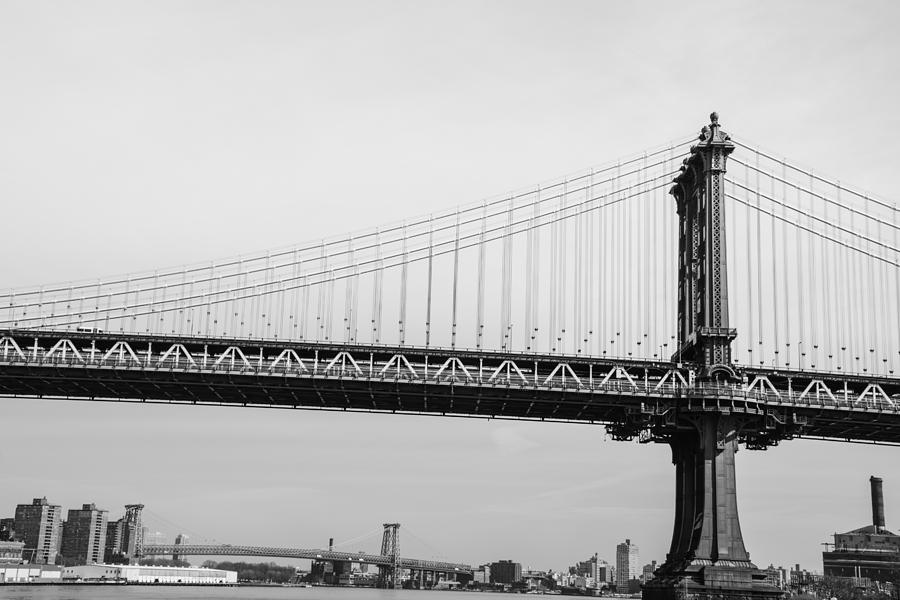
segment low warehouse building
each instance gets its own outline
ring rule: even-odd
[[[123,581],[127,583],[156,584],[226,585],[237,584],[237,572],[219,569],[211,569],[195,567],[176,567],[154,566],[122,565],[92,564],[65,568],[62,576],[64,580],[85,581]]]

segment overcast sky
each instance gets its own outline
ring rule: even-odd
[[[716,109],[727,132],[893,201],[900,153],[900,41],[896,34],[900,5],[895,2],[328,2],[0,2],[0,188],[4,225],[0,282],[4,288],[138,271],[289,245],[476,200],[692,135]],[[153,524],[172,537],[182,529],[227,543],[311,547],[362,536],[388,521],[400,521],[402,554],[475,563],[509,558],[534,568],[563,568],[596,552],[614,563],[616,544],[628,538],[640,546],[642,563],[666,558],[673,522],[674,473],[668,447],[608,441],[601,427],[272,410],[120,405],[15,399],[0,402],[0,516],[12,516],[15,505],[43,495],[69,509],[92,501],[119,517],[125,503],[140,502],[173,524]],[[833,533],[869,524],[868,476],[885,476],[887,526],[900,530],[900,449],[795,440],[764,452],[738,453],[738,499],[745,540],[754,562],[821,570],[821,544]],[[347,549],[379,550],[380,531]]]

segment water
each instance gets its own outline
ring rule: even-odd
[[[61,585],[25,585],[21,586],[0,586],[0,599],[7,600],[192,600],[345,600],[484,600],[488,596],[495,600],[499,597],[495,594],[470,592],[407,590],[382,590],[370,588],[294,587],[207,587]]]

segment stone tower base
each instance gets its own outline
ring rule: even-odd
[[[642,600],[779,600],[783,595],[782,591],[766,582],[764,573],[751,564],[723,564],[718,563],[703,565],[691,564],[682,573],[668,574],[658,572],[657,578],[646,583],[642,589]]]

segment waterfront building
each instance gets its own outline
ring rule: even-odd
[[[24,542],[10,541],[0,541],[0,564],[18,564],[22,562],[22,557],[24,546]]]
[[[21,583],[51,583],[61,581],[62,568],[55,565],[25,563],[27,564],[20,564],[0,565],[0,584]]]
[[[854,578],[861,582],[861,587],[869,587],[870,582],[891,582],[900,576],[900,536],[886,529],[882,485],[882,479],[872,476],[870,480],[873,520],[872,524],[844,533],[834,533],[834,550],[823,552],[823,569],[825,576],[832,576]]]
[[[14,527],[17,539],[24,542],[24,558],[38,564],[55,564],[60,547],[61,538],[62,506],[50,504],[45,497],[33,499],[32,504],[19,504],[16,509]]]
[[[501,560],[490,564],[490,582],[496,584],[504,584],[509,585],[521,581],[522,577],[522,569],[521,564],[510,560]]]
[[[60,553],[65,565],[82,565],[103,562],[107,531],[107,510],[99,509],[93,504],[83,504],[81,509],[70,509],[63,527],[61,549]]]
[[[616,559],[616,583],[618,591],[626,593],[629,588],[629,581],[634,580],[638,580],[641,574],[639,563],[639,549],[637,545],[631,543],[631,539],[626,539],[624,542],[617,545]]]
[[[237,584],[237,572],[220,569],[209,569],[197,567],[168,567],[125,565],[111,565],[97,564],[66,567],[62,574],[62,579],[70,581],[124,581],[130,583],[155,584],[228,585]]]

